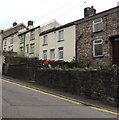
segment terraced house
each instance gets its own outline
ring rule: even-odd
[[[3,37],[3,50],[16,52],[24,55],[30,57],[36,57],[43,60],[47,59],[55,61],[61,60],[63,61],[67,61],[71,62],[71,61],[75,60],[79,62],[81,66],[87,66],[88,60],[88,58],[92,59],[92,65],[98,65],[109,66],[113,64],[115,64],[119,65],[119,6],[107,10],[100,13],[96,13],[96,10],[92,7],[88,7],[84,9],[84,18],[68,23],[64,25],[60,25],[57,21],[54,21],[48,24],[41,26],[33,27],[33,22],[31,21],[28,22],[28,26],[26,29],[24,24],[17,25],[14,23],[15,24],[13,28],[9,28],[11,32],[7,32],[9,31],[9,29],[4,32]],[[19,29],[16,29],[16,26],[19,26]]]
[[[104,11],[100,13],[96,14],[96,10],[93,7],[89,8],[85,8],[84,13],[84,18],[75,22],[76,28],[77,50],[77,59],[82,65],[86,66],[87,62],[87,58],[90,57],[93,61],[93,65],[102,65],[106,66],[110,65],[115,64],[119,65],[119,6],[117,6],[117,7]]]
[[[24,55],[24,56],[31,57],[37,57],[40,55],[38,54],[39,48],[39,38],[40,26],[34,27],[33,26],[33,21],[28,21],[28,27],[20,31],[19,32],[18,37],[19,35],[20,46],[19,44],[20,53]]]
[[[3,43],[3,51],[8,51],[20,53],[18,52],[20,51],[18,45],[19,47],[19,41],[18,34],[19,30],[21,30],[25,28],[26,27],[23,23],[17,24],[15,21],[13,24],[13,27],[10,28],[3,31],[2,35]]]
[[[39,59],[48,59],[52,61],[56,61],[60,60],[67,61],[71,62],[74,58],[75,56],[75,34],[76,36],[75,31],[75,25],[71,23],[64,25],[60,26],[62,25],[56,27],[56,26],[50,29],[46,30],[42,32],[40,32],[39,36],[40,36]]]

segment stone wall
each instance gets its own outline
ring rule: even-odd
[[[119,34],[118,29],[117,23],[118,25],[117,11],[114,11],[114,13],[112,9],[112,12],[109,11],[109,13],[107,12],[106,14],[102,13],[96,15],[89,18],[85,18],[82,22],[77,22],[76,29],[76,38],[79,39],[77,38],[81,35],[79,34],[83,34],[83,35],[79,41],[77,47],[77,57],[79,62],[82,63],[83,66],[86,66],[87,62],[87,58],[90,57],[93,59],[93,63],[94,65],[101,64],[107,65],[107,66],[112,64],[112,45],[110,39],[109,41],[109,37],[115,35]],[[97,39],[102,39],[103,41],[103,57],[99,57],[97,58],[93,57],[93,41]],[[95,33],[93,33],[93,20],[97,19],[98,18],[102,18],[103,24],[103,30],[99,32]]]
[[[30,67],[24,64],[20,65],[10,65],[7,67],[7,71],[5,70],[6,68],[4,64],[4,74],[7,72],[6,76],[7,75],[11,77],[16,78],[20,80],[24,80],[29,82],[31,80],[35,80],[37,85],[41,85],[55,89],[60,91],[67,92],[81,96],[92,99],[100,100],[101,101],[111,105],[117,105],[119,97],[118,93],[119,83],[119,69],[116,67],[111,69],[99,70],[88,70],[82,69],[84,70],[78,69],[42,69]],[[35,71],[35,75],[34,73]]]

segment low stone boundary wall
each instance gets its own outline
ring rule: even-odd
[[[115,69],[95,70],[90,70],[72,69],[42,69],[29,67],[25,64],[13,65],[9,65],[9,66],[4,64],[3,67],[3,74],[6,75],[13,77],[18,79],[25,80],[35,79],[38,84],[42,85],[58,90],[75,94],[89,98],[99,100],[112,105],[117,105],[119,97],[119,88],[119,69]]]

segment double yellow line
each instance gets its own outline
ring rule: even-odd
[[[81,102],[73,100],[74,99],[67,98],[63,96],[59,96],[52,93],[50,93],[37,89],[33,88],[23,85],[13,82],[6,80],[1,80],[7,83],[15,85],[26,89],[41,93],[52,97],[57,98],[61,100],[63,100],[71,103],[78,104],[78,105],[83,104]],[[115,115],[119,115],[119,113],[117,112],[116,112],[109,110],[97,107],[93,106],[87,106],[90,108],[103,112],[109,113]]]

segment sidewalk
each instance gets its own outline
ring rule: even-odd
[[[39,89],[48,93],[51,93],[56,95],[65,97],[66,98],[72,99],[76,101],[78,101],[84,105],[89,106],[94,106],[94,107],[106,109],[111,111],[118,112],[119,114],[119,109],[117,109],[117,108],[110,105],[105,104],[100,101],[90,99],[75,95],[68,93],[66,93],[52,89],[44,86],[38,85],[35,81],[31,81],[27,80],[25,81],[12,78],[4,76],[3,75],[2,79],[18,83],[19,84],[20,84],[30,87],[34,88]]]

